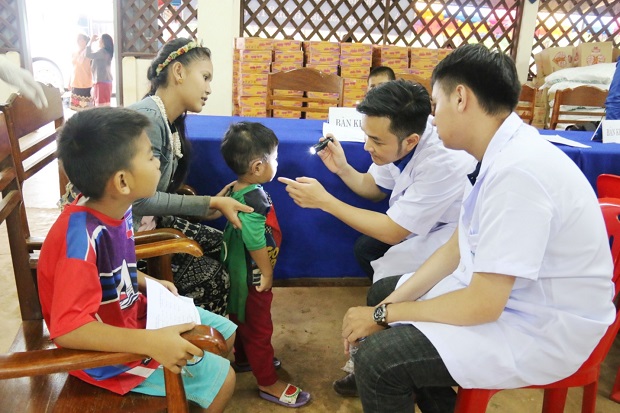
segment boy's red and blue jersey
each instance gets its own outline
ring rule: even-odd
[[[38,266],[39,293],[44,317],[49,329],[51,339],[64,335],[90,322],[101,322],[123,328],[146,328],[146,297],[139,292],[131,210],[119,221],[89,208],[76,205],[79,199],[66,207],[48,234],[42,248]],[[82,380],[123,395],[139,384],[158,367],[158,363],[150,359],[131,363],[71,372]]]

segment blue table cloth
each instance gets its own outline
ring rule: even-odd
[[[377,204],[360,198],[347,188],[337,176],[329,172],[318,157],[309,153],[309,147],[317,142],[322,135],[322,121],[308,120],[187,115],[187,133],[193,148],[193,159],[188,182],[201,194],[213,195],[236,178],[224,162],[219,150],[221,140],[229,124],[243,120],[259,122],[274,130],[279,140],[279,165],[276,177],[282,176],[292,178],[306,176],[318,179],[328,191],[343,201],[361,208],[384,212],[388,206],[387,199]],[[285,192],[284,186],[275,180],[265,185],[265,189],[271,194],[283,234],[282,248],[275,269],[275,277],[279,279],[300,278],[315,278],[365,277],[358,265],[353,254],[353,243],[360,234],[323,211],[299,208]],[[593,187],[600,172],[620,174],[620,145],[590,142],[591,132],[540,131],[549,134],[555,134],[593,146],[589,148],[576,148],[563,145],[558,145],[584,172]],[[363,149],[363,144],[356,142],[342,142],[349,163],[359,171],[366,171],[372,160]],[[224,218],[207,223],[222,230],[225,223]]]
[[[188,183],[201,194],[213,195],[236,177],[225,163],[219,150],[221,140],[226,130],[231,123],[243,120],[260,122],[274,131],[279,139],[278,170],[276,177],[282,176],[292,178],[304,176],[317,178],[328,191],[343,201],[362,208],[380,211],[388,210],[387,200],[375,203],[362,199],[348,189],[337,176],[329,172],[318,157],[310,154],[309,147],[317,142],[322,135],[322,121],[267,118],[249,118],[187,115],[187,135],[192,143],[193,157]],[[275,179],[263,186],[271,196],[276,210],[283,236],[280,254],[275,269],[275,279],[324,277],[329,278],[352,277],[365,277],[353,255],[353,244],[359,233],[323,211],[303,208],[296,205],[285,191],[285,186]],[[363,150],[363,144],[356,142],[342,142],[350,164],[358,170],[366,172],[372,160]],[[223,218],[206,224],[222,229],[225,223]]]
[[[620,175],[620,144],[595,142],[590,140],[593,134],[591,131],[566,131],[540,130],[541,135],[553,135],[557,134],[565,138],[590,146],[590,148],[579,148],[558,144],[557,146],[574,161],[584,174],[594,189],[596,189],[596,180],[599,175],[604,173]]]

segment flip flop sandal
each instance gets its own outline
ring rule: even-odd
[[[300,407],[306,404],[310,401],[310,394],[291,384],[288,384],[286,388],[279,398],[278,398],[267,393],[259,390],[259,396],[264,399],[283,406],[288,407],[295,408]]]
[[[242,364],[238,364],[233,361],[230,363],[233,370],[237,373],[249,372],[253,370],[249,364],[250,363]],[[273,359],[273,363],[274,367],[276,370],[281,368],[281,362],[278,358],[274,357]]]

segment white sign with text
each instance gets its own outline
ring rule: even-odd
[[[365,138],[365,134],[361,128],[362,117],[363,115],[354,108],[334,107],[329,107],[328,123],[323,123],[323,135],[332,134],[338,141],[345,141],[364,142]]]
[[[602,120],[602,139],[603,143],[620,143],[620,120]]]

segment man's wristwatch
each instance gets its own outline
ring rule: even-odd
[[[374,309],[373,318],[374,322],[381,326],[388,328],[389,326],[386,320],[387,318],[387,306],[392,303],[384,303]]]

